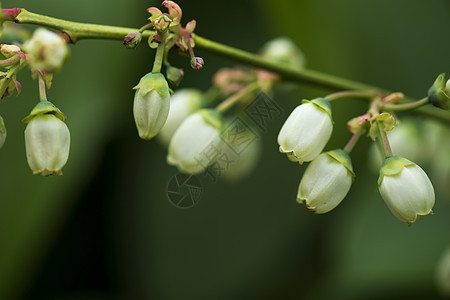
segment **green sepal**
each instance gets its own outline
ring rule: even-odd
[[[330,119],[332,119],[332,114],[331,105],[329,101],[324,98],[320,97],[321,98],[316,98],[312,100],[302,100],[302,103],[310,103],[314,104],[317,108],[325,112],[329,115]]]
[[[429,102],[433,105],[444,110],[449,110],[450,108],[450,95],[446,93],[445,88],[446,83],[445,82],[445,73],[441,73],[437,78],[431,87],[429,88],[428,93]]]
[[[202,115],[206,123],[219,130],[222,128],[223,120],[221,113],[214,109],[201,109],[198,113]]]
[[[378,127],[381,123],[384,131],[385,132],[387,132],[392,131],[397,123],[397,121],[395,117],[389,113],[385,112],[384,112],[374,118],[371,122],[368,136],[374,141],[375,141],[379,134]]]
[[[394,128],[397,122],[394,116],[393,117],[390,113],[384,112],[379,115],[378,115],[376,119],[377,121],[382,123],[383,125],[383,130],[386,132],[392,131]]]
[[[384,177],[385,176],[394,176],[398,174],[402,171],[404,167],[410,166],[416,164],[405,158],[397,156],[392,156],[385,159],[380,169],[380,172],[379,177],[377,183],[379,188]]]
[[[142,96],[144,96],[154,90],[158,92],[162,99],[168,95],[169,95],[169,87],[167,81],[162,73],[152,73],[150,72],[141,78],[138,84],[133,89],[138,91]]]
[[[345,151],[341,149],[337,149],[326,152],[327,155],[341,164],[347,169],[352,176],[352,180],[354,180],[355,176],[355,174],[352,167],[351,159],[348,153]]]
[[[33,109],[29,115],[22,120],[22,122],[27,123],[29,123],[32,119],[38,115],[51,114],[55,115],[58,118],[63,121],[65,120],[66,116],[65,114],[60,111],[57,107],[50,102],[48,101],[40,101]]]

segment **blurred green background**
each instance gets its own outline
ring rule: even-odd
[[[38,101],[37,85],[25,70],[18,76],[24,87],[22,94],[1,100],[0,109],[8,130],[8,137],[0,155],[0,299],[267,299],[440,299],[434,284],[435,269],[439,258],[450,241],[450,201],[448,182],[436,187],[435,214],[410,227],[394,218],[375,189],[377,175],[370,172],[367,163],[368,139],[362,140],[351,154],[357,179],[346,199],[332,213],[316,216],[295,201],[298,184],[305,167],[290,162],[278,152],[276,138],[283,121],[300,100],[330,93],[302,85],[292,89],[277,89],[273,97],[283,108],[285,116],[271,121],[262,137],[264,146],[261,161],[252,175],[235,184],[220,181],[214,184],[202,179],[204,190],[200,201],[193,209],[177,209],[166,198],[167,183],[178,171],[166,164],[166,150],[155,141],[145,142],[138,138],[132,114],[133,86],[150,70],[154,54],[145,44],[132,51],[122,46],[120,41],[85,40],[71,46],[71,59],[55,78],[48,98],[68,115],[67,124],[71,133],[71,154],[62,176],[32,176],[26,161],[23,133],[25,126],[21,121]],[[264,42],[281,35],[290,37],[301,47],[307,58],[309,68],[402,92],[413,97],[423,97],[436,76],[442,72],[450,73],[449,56],[450,0],[362,1],[358,0],[244,1],[214,1],[187,0],[177,2],[183,7],[183,23],[195,18],[199,35],[256,53]],[[3,8],[24,7],[30,11],[75,21],[135,27],[143,26],[148,16],[145,8],[161,5],[156,1],[112,1],[2,0]],[[194,87],[204,90],[211,86],[211,77],[220,67],[235,66],[233,62],[199,51],[206,63],[202,72],[192,72],[187,59],[173,55],[171,60],[186,71],[181,87]],[[358,101],[346,100],[334,106],[335,132],[326,149],[342,147],[350,136],[345,125],[351,117],[364,113],[366,106]],[[450,138],[448,126],[444,140]]]

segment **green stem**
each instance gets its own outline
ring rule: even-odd
[[[376,139],[379,147],[381,151],[383,154],[384,158],[387,158],[392,156],[392,152],[387,136],[386,132],[384,131],[384,127],[382,123],[377,121],[378,133],[378,135]]]
[[[362,126],[355,132],[349,141],[346,145],[343,150],[349,154],[353,149],[356,144],[364,131],[365,126]]]
[[[46,91],[46,84],[44,79],[41,73],[39,72],[38,71],[39,85],[39,93],[40,101],[49,101],[47,100]]]
[[[164,54],[164,58],[163,62],[166,67],[172,66],[168,60],[168,55],[171,49],[175,44],[175,42],[171,39],[170,41],[166,43],[165,51]]]
[[[222,113],[226,111],[234,105],[239,102],[245,99],[250,95],[259,89],[259,86],[257,82],[254,82],[233,95],[219,104],[216,108],[217,111]]]
[[[152,27],[153,25],[152,23],[148,23],[146,24],[140,28],[139,29],[138,31],[141,33],[148,29]]]
[[[384,91],[384,89],[374,86],[311,70],[294,68],[289,65],[276,62],[248,52],[212,41],[194,34],[191,34],[197,48],[232,60],[259,68],[278,74],[282,79],[294,81],[301,83],[307,83],[322,88],[336,90],[373,90]],[[14,21],[20,24],[33,24],[53,28],[66,33],[70,38],[73,43],[83,39],[109,39],[122,40],[130,32],[138,29],[133,28],[101,25],[73,22],[50,17],[30,12],[25,9],[21,9],[13,14]],[[430,107],[423,107],[413,112],[429,116],[450,124],[450,114],[442,110]],[[147,30],[143,32],[143,38],[146,39],[156,34],[152,31]],[[414,101],[405,97],[404,101]],[[12,22],[12,17],[7,20]],[[16,11],[15,9],[5,11]]]
[[[381,110],[394,111],[405,111],[414,110],[430,103],[428,97],[423,98],[423,99],[413,102],[401,104],[386,104],[382,105]]]
[[[373,90],[363,90],[361,91],[357,90],[354,90],[350,91],[342,91],[331,94],[326,96],[325,99],[329,101],[332,101],[340,99],[356,98],[360,99],[364,99],[373,100],[374,98],[381,97],[385,94],[384,93],[383,91]]]
[[[152,72],[153,73],[160,73],[161,71],[163,60],[164,59],[165,47],[166,41],[165,43],[165,38],[163,38],[162,42],[158,45],[156,55],[154,61]]]

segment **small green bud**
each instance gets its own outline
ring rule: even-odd
[[[137,47],[140,43],[142,39],[142,34],[138,31],[132,31],[126,35],[123,41],[123,44],[129,49],[133,49]]]
[[[198,71],[199,70],[202,68],[203,68],[204,64],[204,60],[200,57],[193,57],[191,60],[191,67],[196,70]]]
[[[168,84],[164,76],[160,73],[149,73],[143,77],[142,77],[138,85],[132,89],[136,90],[133,109],[135,121],[140,137],[145,140],[149,140],[158,134],[166,122],[169,113],[170,103],[170,96]]]
[[[428,96],[430,103],[437,107],[445,110],[449,110],[450,106],[450,85],[448,80],[446,86],[445,79],[445,73],[441,73],[437,78],[433,84],[428,91]]]
[[[168,66],[166,70],[166,74],[167,78],[168,81],[175,86],[178,86],[182,80],[184,76],[184,72],[183,69],[174,67],[172,66]]]

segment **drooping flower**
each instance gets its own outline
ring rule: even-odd
[[[285,122],[278,136],[279,151],[286,154],[291,161],[297,161],[301,164],[306,161],[310,161],[316,158],[322,151],[330,137],[333,129],[331,113],[331,107],[328,101],[322,98],[318,98],[311,101],[304,100],[302,104],[296,107]]]
[[[380,193],[386,204],[394,215],[401,221],[406,222],[410,225],[418,219],[422,219],[427,215],[431,213],[435,202],[435,194],[432,184],[427,175],[418,165],[404,158],[397,156],[393,156],[386,159],[381,167],[378,182],[378,188]]]
[[[351,160],[347,153],[341,149],[337,149],[323,153],[313,160],[307,168],[300,183],[297,196],[297,202],[305,204],[307,208],[314,211],[315,213],[320,214],[328,212],[335,208],[346,196],[350,188],[355,176],[352,167]]]
[[[188,116],[196,111],[201,108],[204,104],[204,98],[203,94],[200,90],[192,89],[181,89],[176,91],[170,100],[170,110],[166,121],[158,136],[157,137],[160,142],[165,145],[169,145],[171,139],[177,129],[180,125]]]
[[[167,159],[168,163],[177,167],[182,172],[192,174],[197,174],[205,170],[208,166],[214,162],[217,157],[221,152],[222,141],[220,137],[220,133],[222,126],[221,116],[215,110],[207,109],[203,109],[187,117],[174,133],[169,146],[169,151]]]
[[[133,109],[135,121],[138,131],[140,137],[145,140],[149,140],[158,134],[163,127],[168,117],[170,105],[170,95],[167,81],[161,73],[149,73],[142,77],[137,87],[132,88],[136,90]]]
[[[24,123],[28,123],[25,132],[25,140],[27,159],[30,167],[34,174],[40,174],[44,176],[48,176],[54,174],[63,175],[61,170],[66,163],[68,159],[70,147],[70,133],[64,121],[65,115],[51,103],[47,101],[42,101],[34,108],[29,116],[24,119]]]

